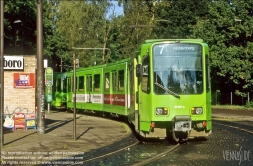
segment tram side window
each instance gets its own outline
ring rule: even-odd
[[[104,87],[105,91],[109,91],[110,89],[110,74],[109,73],[105,73],[105,77],[103,78],[105,78],[104,83]]]
[[[61,78],[57,78],[56,83],[57,88],[56,86],[57,89],[57,92],[61,92]]]
[[[117,84],[116,79],[116,71],[113,71],[112,74],[112,90],[115,91],[116,91],[116,82]]]
[[[95,74],[94,77],[94,91],[100,91],[100,74]]]
[[[118,73],[118,89],[119,91],[123,91],[124,89],[124,70],[119,70]]]
[[[92,89],[92,77],[93,76],[89,75],[87,76],[86,77],[86,92],[90,92]]]
[[[149,60],[151,58],[148,56],[144,56],[142,60],[142,64],[143,74],[141,83],[142,85],[142,90],[147,93],[149,93],[150,89],[150,68],[149,70],[150,62]]]
[[[81,92],[85,91],[84,90],[84,76],[79,76],[79,87],[78,85],[79,89],[77,89]]]
[[[71,89],[72,85],[72,78],[68,78],[68,92],[72,92],[72,87]]]

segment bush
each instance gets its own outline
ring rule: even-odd
[[[245,107],[249,108],[253,108],[253,101],[247,101]]]

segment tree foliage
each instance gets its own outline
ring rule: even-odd
[[[36,38],[35,34],[36,24],[36,5],[35,1],[23,0],[5,0],[4,3],[5,4],[4,9],[4,17],[5,19],[4,24],[5,42],[5,46],[9,45],[14,47],[14,45],[20,46],[18,45],[23,42],[23,46],[26,48],[28,47],[34,49],[36,45]]]
[[[69,1],[61,0],[48,0],[43,2],[44,50],[45,55],[51,58],[54,63],[59,64],[59,59],[63,60],[65,65],[71,66],[73,53],[75,53],[80,61],[80,66],[84,67],[111,62],[137,55],[141,44],[147,39],[156,38],[202,38],[210,47],[210,56],[212,81],[214,90],[230,91],[234,91],[239,95],[244,96],[247,91],[251,90],[253,83],[252,73],[253,53],[252,54],[253,44],[252,30],[253,22],[253,2],[244,0],[239,1],[235,0],[224,1],[220,0],[203,0],[199,1],[185,0],[171,0],[167,1],[155,0],[142,0],[136,1],[132,0],[119,0],[118,5],[122,6],[124,10],[124,14],[119,16],[115,8],[115,4],[108,0],[101,1],[89,0],[73,0]],[[17,41],[23,41],[25,44],[35,48],[36,44],[36,5],[35,1],[23,0],[5,0],[5,45],[12,45]],[[102,50],[75,50],[71,47],[84,48],[102,48]],[[17,27],[12,23],[16,20],[22,20],[22,24]]]
[[[242,95],[243,96],[245,92],[249,91],[252,87],[253,80],[252,77],[252,62],[253,55],[251,51],[253,44],[252,31],[253,21],[252,16],[253,2],[243,1],[238,1],[215,1],[209,4],[208,7],[209,14],[207,15],[205,19],[199,19],[197,24],[193,30],[195,35],[195,37],[202,38],[210,45],[211,59],[211,64],[213,85],[215,89],[220,89],[228,91],[236,91],[238,95]],[[221,88],[223,87],[230,87],[228,88]]]
[[[60,1],[59,5],[57,9],[58,12],[56,16],[57,17],[56,26],[56,33],[62,34],[68,42],[69,54],[66,55],[70,58],[73,53],[76,53],[80,61],[80,65],[83,67],[89,66],[95,64],[93,63],[99,64],[104,63],[106,54],[106,50],[97,50],[103,48],[107,48],[108,32],[110,25],[106,19],[106,8],[109,4],[106,2],[102,2],[100,3],[96,1]],[[78,48],[83,48],[87,49],[90,48],[90,50],[78,50],[72,49],[73,47]]]
[[[120,54],[122,55],[121,59],[123,58],[127,58],[137,55],[141,44],[145,40],[153,37],[152,33],[153,23],[153,14],[150,14],[148,6],[149,3],[145,1],[130,1],[129,3],[125,4],[124,9],[124,17],[121,18],[117,27],[119,30],[117,36],[118,34],[117,42],[121,44],[119,50],[120,48]]]
[[[162,1],[156,4],[155,7],[155,20],[154,20],[158,28],[155,29],[155,33],[157,34],[159,38],[191,38],[192,33],[191,32],[193,24],[194,26],[197,22],[197,18],[201,18],[205,17],[208,13],[207,6],[209,0],[192,1],[193,0],[170,0],[168,1]]]

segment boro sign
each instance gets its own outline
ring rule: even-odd
[[[4,69],[7,70],[24,70],[24,60],[23,56],[4,56]]]

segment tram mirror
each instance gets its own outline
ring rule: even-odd
[[[137,77],[141,77],[142,73],[142,65],[141,64],[137,64],[136,67],[136,75]]]

